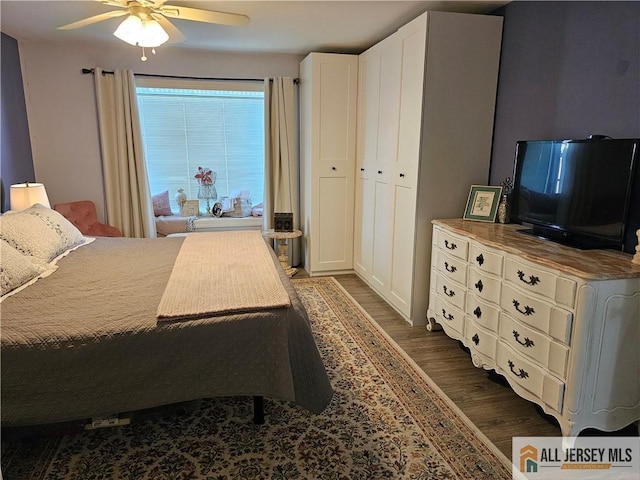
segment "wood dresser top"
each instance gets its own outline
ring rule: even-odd
[[[527,260],[588,280],[603,280],[640,278],[640,264],[631,263],[633,255],[611,250],[582,250],[517,232],[525,226],[514,224],[504,224],[472,221],[459,219],[439,219],[431,221],[433,224],[444,227],[455,233],[470,237],[486,245],[515,254]]]

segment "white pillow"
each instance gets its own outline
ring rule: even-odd
[[[47,263],[66,250],[84,242],[85,238],[75,226],[58,212],[39,204],[35,204],[27,209],[10,215],[4,215],[0,217],[0,237],[21,253],[43,262]]]
[[[0,295],[2,296],[24,285],[44,273],[49,267],[45,264],[34,261],[33,259],[22,254],[5,241],[0,240]]]

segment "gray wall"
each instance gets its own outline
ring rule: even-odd
[[[495,12],[504,16],[503,42],[497,101],[490,183],[496,185],[513,173],[515,142],[520,140],[584,138],[590,134],[602,134],[617,138],[640,138],[640,2],[542,2],[516,1]]]
[[[1,117],[0,124],[1,153],[0,166],[1,211],[9,210],[9,185],[16,183],[21,183],[25,181],[35,181],[34,171],[25,104],[18,46],[16,40],[2,33],[1,38],[1,64],[2,80],[0,84],[1,95],[0,108]]]

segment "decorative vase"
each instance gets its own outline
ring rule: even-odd
[[[498,223],[505,224],[509,223],[509,214],[508,199],[508,195],[503,195],[499,204],[497,213],[498,219]]]
[[[181,211],[183,206],[187,199],[187,195],[186,194],[182,188],[179,188],[178,191],[175,196],[175,200],[178,206],[179,211]]]

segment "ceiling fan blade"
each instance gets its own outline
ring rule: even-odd
[[[250,21],[249,17],[245,15],[214,11],[205,10],[186,7],[169,5],[165,5],[155,10],[167,17],[201,22],[236,26],[247,25]]]
[[[152,16],[159,23],[169,36],[168,43],[172,44],[184,42],[186,38],[183,33],[161,14],[154,13]]]
[[[127,7],[127,0],[94,0],[97,1],[97,2],[107,6],[112,6],[116,7],[125,8]]]
[[[108,19],[130,14],[127,10],[115,10],[87,18],[62,26],[56,28],[59,30],[69,30],[79,28]]]

